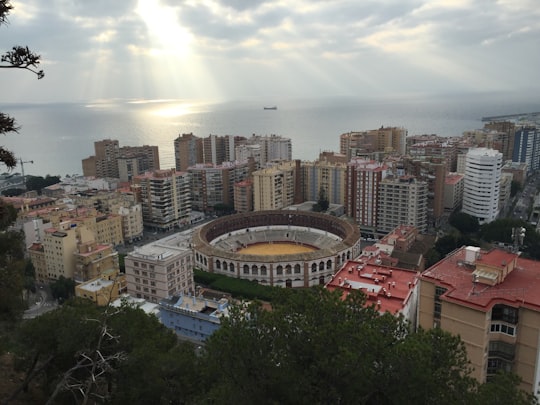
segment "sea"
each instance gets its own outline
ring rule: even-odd
[[[81,102],[0,104],[0,111],[15,118],[20,128],[18,133],[3,134],[0,144],[17,155],[26,175],[63,177],[82,174],[82,160],[94,154],[94,142],[105,139],[116,139],[123,146],[158,145],[161,169],[174,168],[174,139],[182,134],[191,133],[200,137],[211,135],[236,135],[248,137],[252,135],[278,135],[292,139],[292,158],[307,161],[314,161],[322,151],[339,151],[339,137],[342,133],[374,129],[384,126],[398,126],[407,129],[408,135],[435,134],[442,136],[460,136],[464,131],[483,128],[482,117],[535,112],[540,111],[540,96],[525,96],[519,93],[476,93],[431,96],[419,95],[395,97],[329,97],[297,99],[255,98],[225,101],[176,100],[127,100],[121,99]],[[14,172],[22,172],[20,163]],[[263,109],[275,106],[275,110]]]

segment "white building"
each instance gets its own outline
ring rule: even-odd
[[[137,298],[142,298],[149,302],[156,303],[175,294],[194,294],[193,265],[193,253],[190,246],[191,240],[191,231],[183,231],[135,249],[125,257],[125,267],[128,295]]]
[[[462,212],[478,218],[480,224],[488,223],[496,219],[499,212],[499,205],[500,185],[502,169],[502,153],[494,149],[482,148],[471,148],[467,154],[465,166],[465,179]]]

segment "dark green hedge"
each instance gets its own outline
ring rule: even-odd
[[[267,301],[272,301],[274,292],[278,287],[264,286],[251,281],[235,278],[213,273],[209,273],[198,269],[194,269],[194,279],[196,283],[206,286],[210,288],[229,293],[235,298],[256,299]]]

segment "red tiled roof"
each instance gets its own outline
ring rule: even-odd
[[[493,286],[480,283],[473,283],[474,277],[473,272],[477,267],[472,264],[467,264],[465,260],[466,247],[462,247],[422,273],[421,279],[449,289],[441,297],[442,299],[460,303],[462,305],[488,312],[494,303],[505,303],[509,305],[530,307],[540,312],[540,262],[528,259],[521,258],[516,254],[500,249],[495,249],[488,251],[480,251],[480,258],[476,259],[476,263],[501,269],[514,260],[516,261],[515,267],[500,283]]]
[[[341,290],[344,298],[351,289],[358,289],[363,291],[367,296],[367,305],[376,305],[380,313],[389,312],[393,314],[399,313],[407,303],[411,295],[412,287],[416,285],[417,274],[416,272],[379,265],[368,262],[358,261],[348,261],[326,286],[330,291]]]
[[[445,178],[445,183],[451,185],[458,183],[464,176],[461,174],[448,174]]]

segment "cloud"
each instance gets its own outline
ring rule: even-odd
[[[2,27],[1,46],[6,49],[15,44],[27,44],[42,56],[46,77],[38,86],[27,78],[7,82],[5,88],[23,86],[26,92],[3,92],[3,98],[13,94],[39,99],[60,99],[120,97],[152,98],[185,97],[236,97],[272,94],[291,95],[378,94],[396,94],[413,91],[504,90],[517,88],[539,88],[532,79],[540,67],[540,9],[534,0],[376,0],[291,0],[287,1],[241,0],[51,0],[46,2],[35,0],[13,0],[15,9],[10,18],[10,25]],[[517,58],[526,59],[527,63],[512,63]]]

